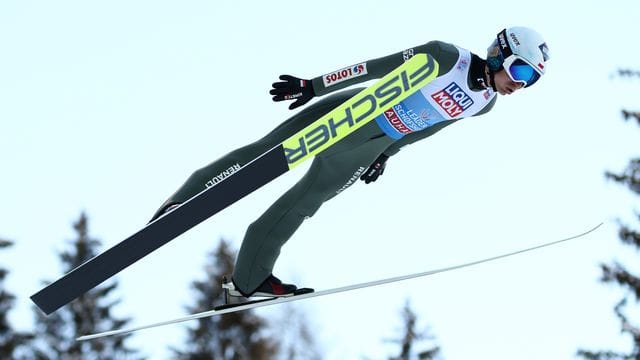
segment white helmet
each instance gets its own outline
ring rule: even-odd
[[[494,73],[504,68],[513,81],[524,83],[525,87],[533,85],[546,71],[546,63],[549,58],[549,50],[544,40],[540,34],[530,28],[522,27],[512,27],[499,32],[496,38],[487,49],[487,64],[491,73]]]

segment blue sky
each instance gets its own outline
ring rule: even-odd
[[[547,75],[534,87],[499,100],[492,113],[464,121],[404,150],[390,160],[384,176],[372,185],[359,184],[326,205],[298,231],[284,249],[275,273],[281,278],[320,289],[439,268],[570,236],[605,220],[605,227],[589,237],[550,249],[472,268],[393,285],[296,303],[308,316],[329,359],[380,357],[389,348],[382,342],[399,328],[399,311],[408,298],[424,325],[430,325],[446,359],[567,359],[579,348],[629,348],[611,311],[622,292],[598,283],[600,262],[618,259],[637,271],[637,258],[616,240],[616,218],[632,222],[635,199],[620,187],[604,180],[603,171],[622,169],[637,152],[637,127],[619,120],[619,109],[637,106],[638,82],[610,77],[618,67],[639,68],[633,25],[639,5],[630,1],[602,3],[576,1],[494,6],[468,1],[435,5],[420,1],[376,2],[246,2],[166,1],[56,2],[11,0],[0,3],[0,162],[2,170],[0,236],[17,242],[13,248],[0,254],[0,262],[11,270],[6,286],[19,297],[10,318],[16,327],[29,328],[32,316],[29,295],[39,289],[41,280],[58,278],[61,270],[56,253],[74,236],[71,225],[83,210],[90,216],[91,233],[109,247],[137,230],[191,172],[231,150],[263,135],[292,114],[284,104],[273,104],[266,91],[282,72],[308,78],[436,39],[451,42],[482,55],[497,32],[510,25],[531,26],[543,34],[552,53]],[[246,226],[305,172],[303,165],[132,266],[117,277],[123,301],[118,311],[141,324],[181,316],[191,299],[189,283],[201,277],[206,255],[222,236],[239,248]],[[148,354],[162,358],[168,345],[177,345],[184,331],[180,325],[140,333],[132,341]],[[263,309],[265,315],[282,316],[282,309]]]

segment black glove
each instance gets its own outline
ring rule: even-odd
[[[379,176],[383,174],[386,166],[386,162],[389,158],[386,154],[381,154],[369,167],[360,178],[362,180],[367,184],[368,184],[377,180]]]
[[[312,86],[312,82],[309,80],[302,79],[289,75],[280,75],[279,79],[284,81],[272,83],[272,88],[269,93],[274,95],[272,99],[275,101],[292,100],[296,99],[296,101],[289,105],[289,109],[291,110],[305,104],[316,95]]]

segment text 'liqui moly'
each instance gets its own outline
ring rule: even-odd
[[[461,87],[454,82],[453,82],[447,86],[447,87],[431,96],[434,101],[452,118],[455,118],[474,104],[472,98],[463,91]]]

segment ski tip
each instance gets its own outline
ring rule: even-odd
[[[76,341],[79,342],[86,341],[108,336],[114,335],[118,333],[119,332],[113,331],[109,332],[99,333],[94,334],[81,336],[76,338]]]

